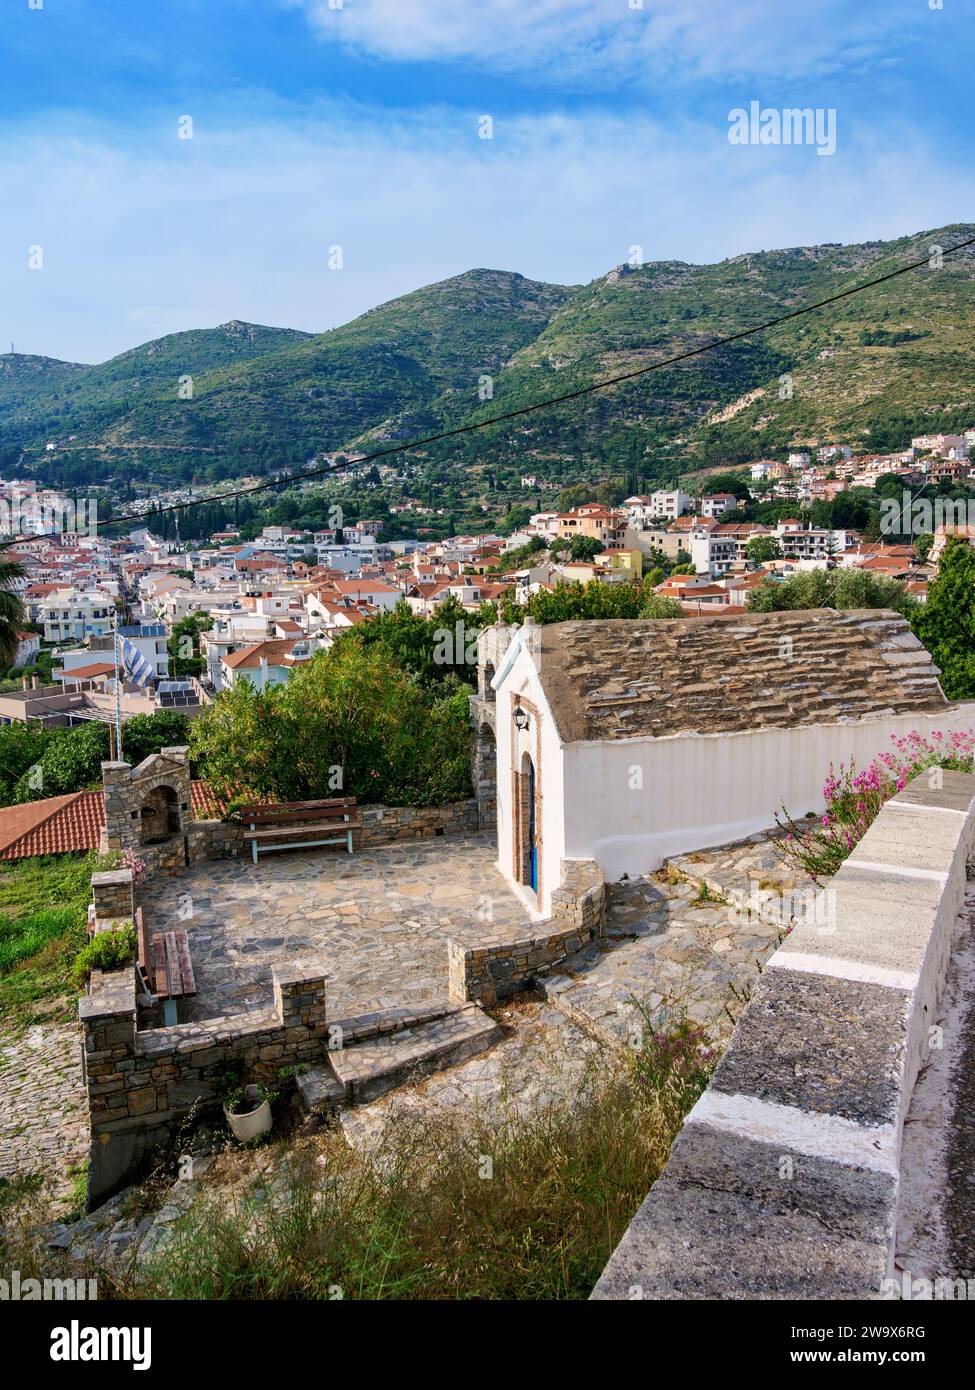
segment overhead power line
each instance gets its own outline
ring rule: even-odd
[[[702,355],[836,303],[931,264],[930,255],[867,281],[749,327],[642,367],[595,382],[583,387],[463,425],[444,430],[345,461],[267,481],[223,494],[216,494],[144,512],[99,519],[99,527],[156,519],[163,515],[181,512],[188,507],[230,502],[238,498],[337,473],[479,430],[577,399]],[[974,236],[941,251],[942,259],[975,244]]]

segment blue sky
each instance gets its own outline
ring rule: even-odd
[[[94,362],[155,336],[236,318],[322,331],[386,299],[473,266],[493,266],[564,283],[587,282],[641,247],[644,258],[707,261],[774,246],[883,238],[974,219],[971,101],[975,25],[970,0],[858,0],[734,0],[318,0],[45,0],[5,1],[0,24],[0,346]],[[836,108],[836,153],[823,158],[810,146],[731,146],[728,113],[753,101],[764,107]],[[32,246],[43,247],[43,269],[27,268]],[[342,246],[342,269],[329,269],[329,247]],[[493,139],[479,139],[478,121],[492,117]],[[184,116],[193,118],[193,140],[178,139]]]

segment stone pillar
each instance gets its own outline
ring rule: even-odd
[[[131,794],[131,766],[125,762],[106,762],[101,763],[106,822],[101,841],[102,852],[106,852],[133,848],[140,840],[139,808],[134,806]]]
[[[134,883],[132,870],[124,869],[93,874],[91,878],[92,893],[96,919],[125,919],[132,920],[134,913]]]
[[[132,1127],[128,1075],[133,1065],[136,1036],[136,1014],[134,977],[131,968],[106,974],[96,970],[92,974],[90,993],[79,1002],[79,1014],[83,1036],[83,1062],[91,1130],[87,1195],[89,1210],[114,1191],[132,1163],[135,1141],[129,1132]]]
[[[327,1034],[326,975],[318,963],[296,963],[291,966],[272,967],[274,1007],[279,1022],[286,1030],[285,1041],[298,1047],[299,1054],[303,1051],[309,1056],[319,1056]]]

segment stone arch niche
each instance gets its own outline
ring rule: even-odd
[[[477,803],[479,828],[495,830],[497,817],[497,757],[495,727],[492,720],[482,716],[477,726],[474,741],[473,782]]]
[[[497,764],[496,731],[497,716],[496,693],[491,684],[516,628],[498,623],[479,632],[477,644],[477,694],[471,697],[471,720],[473,728],[472,777],[478,809],[478,824],[480,829],[497,832]]]
[[[102,762],[102,770],[106,820],[102,843],[103,851],[131,849],[164,843],[168,840],[182,836],[191,817],[189,760],[187,747],[170,747],[150,756],[135,768],[124,762]]]
[[[162,843],[173,836],[182,834],[182,822],[176,788],[169,785],[161,784],[153,787],[148,791],[143,801],[140,812],[140,844],[151,845]]]

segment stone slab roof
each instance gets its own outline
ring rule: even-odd
[[[700,733],[719,733],[854,721],[896,713],[935,712],[948,708],[933,662],[903,617],[891,611],[820,609],[673,620],[628,620],[555,623],[538,629],[540,678],[563,742]]]

